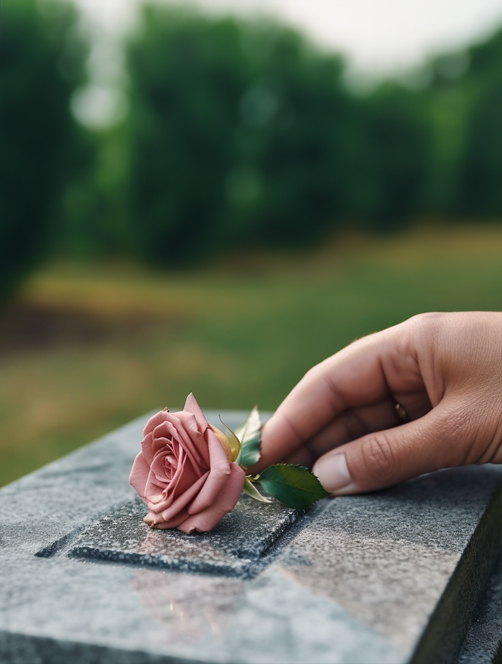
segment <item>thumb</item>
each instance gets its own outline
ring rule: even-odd
[[[465,456],[465,436],[458,436],[459,426],[454,425],[451,409],[440,404],[423,417],[412,422],[390,429],[371,433],[339,447],[320,457],[314,465],[313,471],[327,491],[336,495],[346,495],[371,491],[387,487],[427,472],[461,464]]]

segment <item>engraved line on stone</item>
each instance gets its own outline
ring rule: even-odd
[[[81,526],[60,537],[49,545],[41,549],[34,554],[37,557],[46,558],[50,558],[55,556],[64,554],[78,538],[85,528],[85,526]]]
[[[240,500],[236,509],[230,514],[210,533],[188,536],[176,531],[152,531],[141,521],[144,509],[142,502],[136,500],[118,509],[87,528],[65,552],[68,557],[83,561],[192,572],[196,573],[250,578],[255,576],[274,559],[295,524],[304,512],[285,508],[276,502],[264,511],[246,496]]]
[[[248,560],[232,561],[232,564],[191,560],[184,558],[170,558],[166,556],[154,556],[146,554],[132,553],[123,553],[106,550],[102,550],[86,546],[72,548],[67,557],[79,560],[86,560],[94,562],[124,564],[136,567],[142,567],[182,572],[197,573],[208,575],[251,578],[253,574],[253,562]]]

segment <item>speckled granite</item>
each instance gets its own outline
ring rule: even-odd
[[[150,529],[142,520],[148,511],[140,499],[136,499],[84,531],[66,552],[68,556],[85,560],[105,561],[186,572],[193,572],[250,578],[257,575],[266,563],[266,552],[300,515],[300,511],[284,507],[278,500],[270,505],[264,505],[243,494],[233,512],[229,513],[209,534],[187,535],[175,530],[162,531]],[[38,553],[46,557],[53,552],[50,547]]]
[[[142,419],[0,490],[0,663],[5,664],[156,664],[190,662],[289,664],[370,664],[454,662],[483,588],[502,546],[502,471],[496,467],[466,468],[433,474],[373,495],[325,500],[304,516],[276,505],[268,512],[244,499],[213,534],[191,537],[176,532],[151,532],[141,523],[142,508],[126,480],[147,418]],[[230,427],[238,426],[246,414],[222,413]]]
[[[476,612],[461,651],[457,664],[502,664],[502,559],[495,569],[490,579],[481,602]]]

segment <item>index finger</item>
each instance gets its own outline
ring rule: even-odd
[[[322,430],[328,424],[347,409],[379,402],[390,395],[386,365],[399,365],[411,358],[406,341],[393,331],[397,328],[390,328],[359,340],[317,365],[309,371],[285,399],[264,427],[262,437],[262,455],[258,467],[260,469],[283,460]]]

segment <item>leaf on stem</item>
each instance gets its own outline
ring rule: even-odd
[[[257,501],[269,504],[272,502],[272,499],[262,496],[256,487],[251,481],[248,477],[246,477],[243,490],[249,495]]]
[[[261,456],[261,430],[262,426],[258,408],[255,406],[244,424],[237,429],[235,434],[239,439],[241,443],[241,451],[237,461],[239,464],[245,468],[252,466],[258,462]]]
[[[260,474],[259,483],[264,491],[277,498],[287,506],[298,509],[303,509],[308,507],[320,499],[329,495],[322,486],[317,477],[308,468],[298,465],[282,464],[278,464],[269,467]]]

